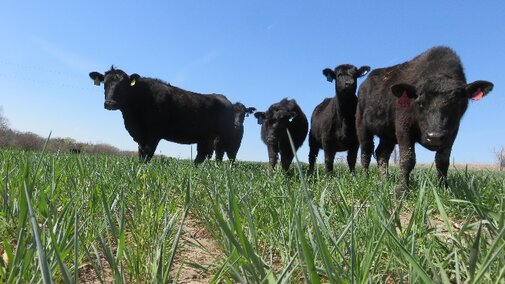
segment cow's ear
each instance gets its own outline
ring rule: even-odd
[[[334,71],[328,68],[325,68],[322,72],[323,74],[326,78],[328,82],[331,82],[336,78],[335,75]]]
[[[99,86],[102,81],[103,83],[104,77],[105,76],[100,73],[95,71],[89,73],[90,78],[94,81],[94,85]]]
[[[392,86],[391,89],[392,93],[398,98],[396,101],[396,106],[401,109],[409,109],[411,106],[411,101],[409,100],[417,98],[417,95],[415,87],[411,85],[401,83],[403,84],[397,84]]]
[[[290,111],[292,112],[289,112],[289,122],[292,122],[294,118],[295,119],[298,115],[298,113],[294,111]]]
[[[494,85],[490,82],[481,80],[468,84],[465,88],[465,91],[467,95],[468,98],[474,100],[480,100],[490,92],[492,91]]]
[[[265,112],[257,112],[253,115],[257,118],[258,122],[259,125],[263,124],[263,120],[265,119]]]
[[[402,84],[397,84],[392,86],[391,89],[392,93],[397,97],[399,98],[403,96],[405,94],[411,99],[417,98],[417,92],[415,86],[409,84],[401,83]]]
[[[252,107],[248,107],[250,108],[246,108],[246,116],[250,115],[248,114],[253,114],[256,110],[256,108]]]
[[[359,68],[357,74],[359,75],[356,77],[361,77],[367,75],[371,68],[368,66],[363,66]]]
[[[140,75],[136,73],[133,74],[129,76],[130,82],[130,86],[134,86],[136,84],[140,77]]]

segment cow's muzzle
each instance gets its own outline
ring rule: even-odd
[[[108,110],[116,110],[120,107],[118,107],[118,103],[116,101],[112,100],[106,100],[104,103],[104,108]]]
[[[277,143],[277,139],[274,137],[267,137],[267,144],[271,145],[275,145]]]
[[[442,133],[438,132],[428,132],[426,135],[425,140],[427,145],[433,146],[436,147],[443,145],[445,137],[446,136]]]

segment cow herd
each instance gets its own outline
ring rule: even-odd
[[[269,161],[269,173],[273,172],[279,156],[282,168],[287,171],[294,157],[288,132],[295,149],[301,147],[308,133],[309,139],[309,173],[313,172],[318,151],[323,148],[326,173],[332,172],[334,159],[337,152],[346,151],[349,170],[354,171],[359,147],[361,147],[361,165],[367,172],[373,153],[377,160],[379,175],[387,176],[389,158],[395,145],[399,144],[400,160],[400,177],[397,187],[397,193],[405,192],[409,184],[409,175],[415,165],[415,142],[432,151],[436,151],[435,162],[440,181],[447,185],[447,175],[450,153],[458,131],[461,119],[468,105],[468,100],[479,100],[493,89],[493,83],[486,81],[477,81],[467,84],[460,58],[452,49],[445,47],[433,47],[409,61],[394,66],[372,70],[367,66],[358,67],[348,64],[339,65],[334,70],[327,68],[322,71],[329,82],[335,82],[335,97],[324,99],[312,112],[310,133],[307,117],[294,99],[285,99],[273,104],[264,113],[238,102],[233,104],[225,96],[218,94],[201,94],[181,89],[160,80],[127,73],[113,67],[104,74],[92,71],[89,75],[96,85],[104,82],[105,96],[104,107],[109,110],[121,110],[125,127],[138,146],[139,160],[147,162],[152,158],[161,139],[183,144],[197,144],[197,154],[194,161],[197,165],[215,154],[216,160],[222,160],[225,152],[229,160],[234,161],[241,143],[245,116],[253,113],[261,127],[261,139],[267,146]],[[369,74],[358,89],[357,79]],[[380,139],[376,149],[373,140],[375,135]]]

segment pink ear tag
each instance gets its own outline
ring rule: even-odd
[[[410,97],[409,99],[406,89],[400,97],[399,97],[397,101],[397,107],[402,108],[410,108]]]
[[[483,91],[479,88],[472,94],[472,95],[471,99],[475,101],[481,100],[482,99],[484,95]]]

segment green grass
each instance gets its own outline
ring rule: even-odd
[[[294,165],[287,175],[278,170],[270,177],[266,163],[238,162],[232,169],[227,162],[217,165],[212,161],[195,168],[190,161],[156,158],[149,164],[140,164],[135,158],[91,155],[76,155],[0,150],[0,254],[0,283],[73,283],[79,280],[78,270],[93,271],[100,280],[121,283],[156,283],[177,282],[178,267],[173,260],[179,246],[181,227],[188,213],[205,225],[223,253],[214,263],[212,283],[449,283],[505,283],[505,174],[491,171],[449,171],[449,189],[438,187],[433,169],[417,169],[413,172],[411,193],[404,199],[398,200],[393,196],[398,170],[392,168],[390,180],[379,180],[375,173],[350,175],[346,166],[336,165],[334,176],[325,176],[320,166],[312,177],[305,177],[306,164]]]

